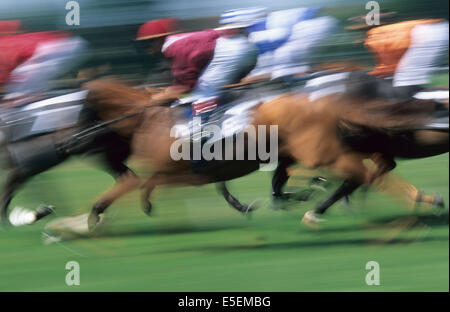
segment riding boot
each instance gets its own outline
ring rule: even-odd
[[[208,121],[209,111],[204,113],[195,115],[193,119],[193,124],[191,138],[192,143],[200,145],[200,152],[204,144],[209,138],[208,133],[203,132],[203,125]],[[205,172],[204,164],[205,166],[205,161],[201,153],[200,154],[200,159],[194,158],[193,151],[191,151],[191,156],[192,170],[194,173],[201,174]],[[195,148],[193,145],[193,149]]]

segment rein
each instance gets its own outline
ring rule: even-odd
[[[124,120],[130,118],[143,114],[147,109],[154,107],[162,107],[165,105],[154,105],[150,106],[147,106],[139,111],[121,116],[107,121],[98,122],[94,125],[77,133],[73,134],[70,138],[59,146],[59,148],[67,152],[76,147],[85,139],[97,134],[102,131],[108,126],[110,125]]]
[[[111,120],[96,123],[95,125],[81,131],[72,135],[68,140],[60,145],[61,149],[66,151],[70,150],[75,147],[81,142],[85,139],[97,134],[102,131],[108,126],[115,123],[119,122],[123,120],[137,116],[143,113],[148,107],[146,107],[139,111],[115,118]]]

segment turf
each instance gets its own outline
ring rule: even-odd
[[[93,238],[78,239],[50,245],[41,244],[41,234],[46,220],[27,227],[0,230],[0,291],[19,291],[449,291],[449,247],[448,212],[439,218],[428,212],[410,213],[402,203],[375,191],[355,193],[352,203],[353,211],[340,204],[331,210],[321,230],[315,231],[301,225],[300,218],[314,203],[300,203],[285,211],[267,210],[267,203],[249,217],[244,217],[228,207],[215,191],[214,186],[159,189],[153,198],[154,212],[152,217],[145,216],[140,209],[138,193],[131,194],[113,205],[108,213],[108,222],[103,233]],[[17,196],[12,204],[33,208],[40,202],[51,202],[57,206],[57,217],[86,212],[100,192],[112,183],[111,177],[76,159],[36,177]],[[425,191],[441,193],[448,204],[449,197],[448,154],[431,158],[401,162],[395,171]],[[258,172],[230,183],[231,191],[247,202],[257,198],[268,199],[270,184],[270,173]],[[66,263],[72,260],[79,261],[81,273],[81,285],[69,287],[65,283]],[[366,263],[373,260],[380,264],[381,286],[366,286]],[[397,226],[410,219],[414,215],[413,226],[403,228]]]
[[[46,220],[28,227],[0,229],[0,291],[445,291],[449,292],[449,222],[448,211],[437,217],[423,206],[421,210],[412,212],[400,201],[371,190],[366,193],[360,191],[352,197],[352,210],[340,204],[330,210],[326,222],[320,230],[311,230],[300,223],[301,216],[327,193],[321,193],[311,202],[293,205],[290,210],[269,211],[270,172],[259,172],[231,182],[231,191],[241,199],[248,202],[258,198],[266,203],[249,217],[244,217],[230,208],[216,192],[214,186],[157,189],[153,198],[154,210],[151,218],[142,213],[137,193],[130,194],[112,206],[108,212],[108,221],[103,232],[92,238],[82,238],[44,246],[41,239]],[[111,178],[85,161],[74,160],[35,177],[17,195],[11,204],[31,208],[42,202],[55,204],[57,211],[56,217],[74,215],[87,212],[99,194],[113,183]],[[394,172],[428,193],[438,192],[449,203],[449,158],[447,154],[425,159],[401,161]],[[65,282],[67,261],[79,261],[82,283],[78,286],[67,286]],[[377,261],[380,266],[380,286],[367,286],[365,280],[367,272],[365,268],[368,261]],[[435,75],[433,85],[448,85],[448,74]]]

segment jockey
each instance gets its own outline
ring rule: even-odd
[[[173,18],[150,21],[141,26],[137,35],[137,41],[147,41],[147,52],[154,57],[163,57],[171,61],[171,69],[174,81],[164,92],[153,96],[151,100],[164,102],[178,99],[182,94],[191,93],[194,100],[192,104],[192,114],[200,116],[211,111],[217,106],[219,97],[222,93],[221,87],[238,82],[249,73],[256,63],[256,48],[248,41],[245,28],[252,24],[260,15],[259,9],[243,9],[226,12],[222,15],[220,21],[222,27],[189,33],[175,34],[177,30],[177,20]]]
[[[87,46],[86,42],[82,39],[61,31],[50,31],[30,33],[23,33],[20,20],[10,20],[8,21],[0,21],[0,86],[2,86],[6,94],[3,99],[2,106],[11,107],[18,106],[29,102],[39,96],[39,94],[48,90],[50,81],[66,73],[78,65]]]
[[[272,12],[264,19],[253,25],[248,28],[250,41],[257,46],[259,55],[257,65],[246,80],[251,81],[268,79],[274,79],[282,77],[290,77],[296,74],[307,72],[310,69],[306,61],[318,43],[329,36],[335,28],[337,23],[333,18],[325,16],[323,17],[316,17],[320,9],[316,7],[312,8],[298,8]]]
[[[369,29],[364,40],[364,45],[374,54],[375,62],[375,68],[368,74],[383,79],[399,96],[412,96],[424,86],[430,82],[430,78],[438,63],[448,50],[448,37],[449,27],[448,22],[442,19],[422,19],[399,22],[395,21],[396,12],[385,12],[380,14],[381,25],[366,25],[365,16],[358,16],[348,19],[354,24],[345,28],[352,30]]]
[[[365,42],[366,47],[375,55],[376,64],[375,68],[370,74],[380,78],[392,77],[394,87],[407,87],[424,85],[430,82],[430,77],[435,65],[448,49],[448,40],[449,26],[447,21],[436,19],[424,19],[422,20],[414,20],[385,25],[370,29],[367,33],[367,38]]]

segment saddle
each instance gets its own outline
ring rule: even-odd
[[[282,94],[290,91],[285,83],[278,81],[269,81],[251,84],[232,86],[225,91],[217,100],[218,104],[217,107],[209,112],[197,115],[201,121],[200,125],[194,125],[191,121],[192,118],[191,105],[196,98],[186,98],[173,106],[180,106],[185,110],[183,115],[186,119],[180,120],[177,124],[181,127],[189,129],[189,131],[180,131],[178,135],[195,142],[199,140],[203,142],[213,143],[220,140],[233,136],[244,130],[252,121],[252,109],[261,103],[272,99]],[[220,128],[220,133],[214,133],[214,137],[209,130],[213,126]]]

